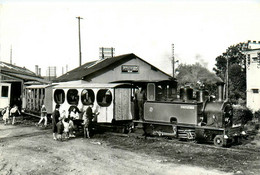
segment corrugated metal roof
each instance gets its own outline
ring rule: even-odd
[[[12,64],[7,63],[0,61],[0,67],[1,75],[6,76],[10,78],[10,81],[13,78],[25,81],[25,82],[30,81],[36,81],[41,83],[45,83],[46,84],[50,82],[48,81],[43,79],[42,77],[38,76],[33,72],[29,70],[24,67],[23,68]]]
[[[10,73],[5,73],[7,74],[15,77],[18,78],[28,81],[33,81],[31,80],[36,81],[37,81],[41,83],[48,83],[50,82],[46,80],[38,77],[27,75],[20,74],[16,73],[14,73],[8,72]]]
[[[12,64],[7,63],[0,61],[1,72],[2,71],[12,72],[21,73],[27,75],[37,76],[35,74],[35,73],[29,70],[24,67],[23,68]]]
[[[81,80],[84,75],[85,75],[85,71],[92,65],[93,65],[98,61],[94,61],[86,63],[85,64],[66,73],[55,79],[54,78],[54,82],[61,82],[75,80]]]

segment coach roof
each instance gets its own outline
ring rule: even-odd
[[[53,88],[56,89],[71,88],[69,89],[76,88],[107,88],[124,87],[134,87],[131,84],[127,83],[90,83],[83,80],[75,80],[77,81],[73,81],[57,83]]]

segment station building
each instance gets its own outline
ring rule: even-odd
[[[260,109],[260,82],[258,79],[260,76],[260,41],[256,42],[257,41],[250,42],[252,41],[247,41],[249,42],[245,44],[243,50],[243,52],[246,56],[247,76],[246,74],[247,82],[247,92],[246,90],[247,96],[247,107],[253,110],[254,111],[256,111]]]
[[[127,54],[98,60],[96,61],[89,62],[75,69],[70,71],[55,79],[54,82],[63,82],[79,80],[83,80],[92,83],[103,83],[124,82],[128,82],[155,81],[168,80],[173,78],[171,76],[152,65],[134,54],[130,53],[132,54]]]

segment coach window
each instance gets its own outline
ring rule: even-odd
[[[8,95],[9,87],[7,86],[2,86],[2,92],[1,97],[8,97]]]
[[[99,106],[104,107],[106,107],[110,105],[112,101],[112,94],[110,90],[106,89],[100,89],[97,94],[97,104],[98,102]]]
[[[259,93],[259,89],[252,89],[252,90],[254,94],[258,94]]]
[[[147,97],[148,101],[154,101],[155,99],[155,84],[153,83],[148,83],[147,88]]]
[[[65,94],[63,90],[61,89],[56,89],[54,93],[54,100],[56,104],[63,104],[65,100]]]
[[[160,101],[161,99],[162,101],[163,95],[163,87],[161,85],[157,85],[156,88],[156,100]]]
[[[71,105],[77,105],[79,101],[79,99],[78,90],[76,89],[69,89],[67,93],[67,102]]]
[[[88,105],[94,102],[95,98],[94,93],[92,89],[83,89],[81,93],[81,101],[83,105]]]

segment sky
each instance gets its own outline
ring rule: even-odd
[[[174,59],[184,64],[191,64],[199,62],[211,71],[215,64],[215,58],[225,52],[228,47],[242,42],[253,41],[260,41],[260,0],[139,0],[36,0],[0,0],[0,60],[9,63],[12,57],[12,63],[18,66],[25,67],[34,71],[37,64],[41,69],[41,75],[45,75],[48,66],[56,66],[58,77],[62,72],[62,66],[65,70],[66,64],[69,70],[73,69],[79,66],[79,48],[78,21],[75,17],[82,16],[80,31],[81,29],[81,40],[82,64],[99,59],[99,47],[115,47],[115,56],[125,54],[132,53],[152,64],[168,74],[172,74],[171,57],[172,59],[172,44],[174,44]]]

